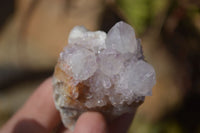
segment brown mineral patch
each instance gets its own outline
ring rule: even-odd
[[[77,86],[75,86],[73,85],[74,81],[72,77],[68,75],[59,67],[59,63],[58,63],[55,68],[54,75],[56,78],[64,83],[64,89],[67,95],[68,94],[72,99],[76,99],[76,98],[73,94],[74,89],[78,94],[78,90]],[[66,67],[68,67],[67,64]]]

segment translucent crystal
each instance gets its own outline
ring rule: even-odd
[[[69,68],[70,66],[71,71],[73,74],[74,79],[82,81],[87,79],[91,76],[92,76],[95,71],[96,71],[97,67],[96,59],[95,54],[95,53],[85,48],[74,46],[76,47],[72,47],[66,48],[66,50],[62,52],[61,57],[64,61],[64,63],[68,64]]]
[[[106,36],[105,32],[100,31],[90,32],[82,26],[77,26],[69,33],[68,44],[60,54],[60,57],[56,66],[55,69],[53,81],[54,89],[54,96],[56,107],[60,112],[65,126],[70,128],[75,124],[76,120],[80,114],[86,111],[99,111],[111,119],[122,115],[123,113],[135,111],[138,106],[144,99],[144,97],[152,94],[152,88],[155,83],[155,72],[152,66],[146,62],[145,63],[140,39],[136,39],[134,29],[129,25],[123,22],[119,22],[113,26]]]
[[[106,45],[108,48],[112,48],[117,50],[118,51],[122,53],[126,53],[129,52],[134,53],[137,49],[137,45],[134,29],[129,25],[123,22],[119,22],[113,26],[108,33],[106,40]]]
[[[77,26],[75,27],[74,27],[71,31],[69,35],[68,42],[69,44],[67,45],[78,45],[94,51],[97,52],[100,50],[104,49],[106,47],[105,45],[106,33],[102,31],[94,31],[96,32],[88,31],[85,27],[81,26]]]
[[[136,62],[130,62],[130,63],[125,69],[123,73],[121,73],[118,87],[120,88],[123,87],[127,90],[127,89],[131,92],[138,96],[143,96],[152,95],[152,91],[148,88],[152,88],[155,83],[155,72],[152,66],[142,60],[140,60]],[[124,93],[122,89],[120,89],[120,93]]]

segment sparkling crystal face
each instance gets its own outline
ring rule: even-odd
[[[63,71],[71,76],[76,82],[76,84],[81,83],[88,87],[89,89],[86,99],[83,104],[88,108],[102,107],[108,104],[110,104],[115,107],[119,107],[124,104],[129,105],[133,102],[137,102],[143,100],[145,96],[153,94],[151,90],[155,83],[155,72],[153,67],[142,59],[144,58],[141,45],[140,40],[136,38],[134,30],[131,26],[123,22],[119,22],[113,26],[107,34],[103,31],[99,31],[93,32],[88,30],[81,26],[76,26],[70,33],[68,40],[68,44],[60,55],[60,67]]]

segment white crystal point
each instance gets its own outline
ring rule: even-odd
[[[154,86],[155,82],[155,72],[152,66],[142,60],[137,61],[139,62],[132,62],[126,67],[124,72],[121,74],[121,78],[119,82],[122,88],[124,86],[125,89],[129,89],[131,93],[132,92],[137,96],[147,96],[152,95],[152,87]]]
[[[86,33],[88,30],[83,26],[75,26],[70,32],[68,39],[68,43],[71,44],[72,44],[76,43],[76,39],[81,38],[83,38],[85,32]]]
[[[73,74],[74,79],[82,81],[87,79],[91,76],[92,76],[95,71],[96,71],[97,67],[96,59],[95,54],[95,53],[85,48],[80,47],[76,46],[72,47],[66,47],[62,53],[60,57],[64,59],[65,63],[69,65]]]
[[[106,45],[109,49],[110,48],[114,49],[122,53],[126,53],[129,52],[134,53],[137,49],[137,45],[135,33],[133,28],[129,25],[128,24],[121,21],[121,22],[116,23],[110,30],[108,33],[106,40]]]
[[[90,50],[83,49],[82,50],[78,50],[72,55],[70,59],[70,63],[72,70],[72,71],[74,74],[74,78],[78,80],[85,80],[89,77],[95,72],[97,68],[96,59],[94,55],[95,54],[89,51]]]
[[[100,50],[105,49],[106,46],[105,45],[106,33],[102,31],[94,31],[96,32],[88,31],[85,27],[81,26],[76,26],[76,27],[72,29],[69,35],[68,42],[69,45],[73,45],[75,44],[86,48],[92,50],[97,53]]]

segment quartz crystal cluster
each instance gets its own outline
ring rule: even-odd
[[[155,72],[153,67],[144,60],[140,39],[136,39],[134,29],[129,25],[124,22],[117,22],[110,30],[107,34],[102,31],[97,31],[93,32],[88,30],[82,26],[77,26],[72,29],[69,35],[68,44],[60,54],[55,70],[53,78],[54,92],[54,97],[56,108],[60,111],[63,123],[68,128],[72,129],[76,121],[80,114],[86,111],[98,111],[105,115],[108,120],[111,120],[127,112],[134,112],[138,106],[143,102],[145,96],[148,96],[152,94],[152,88],[155,83]]]

